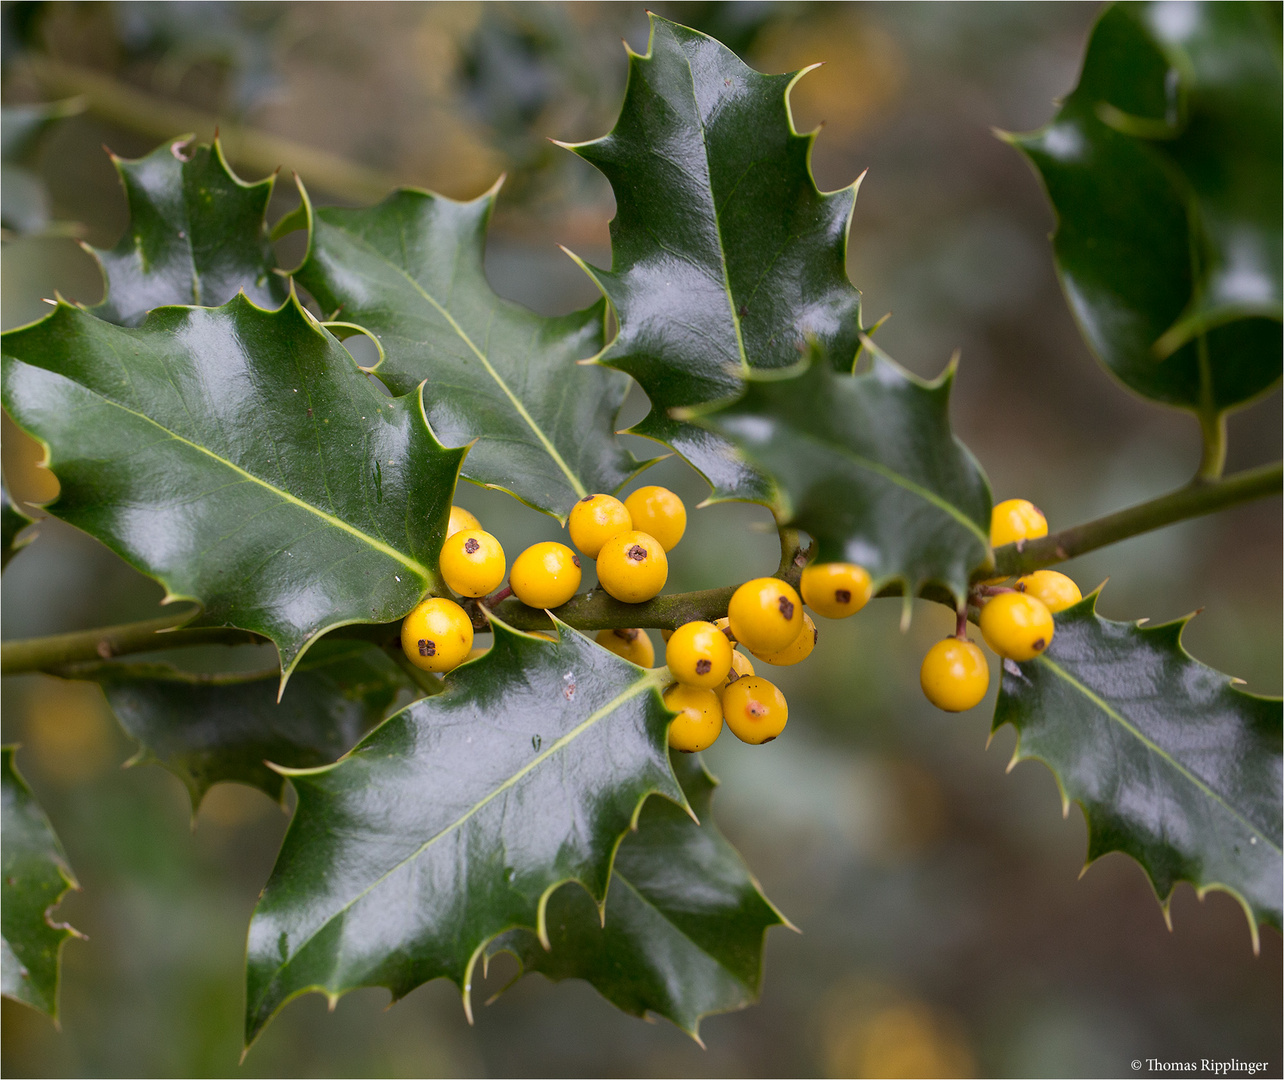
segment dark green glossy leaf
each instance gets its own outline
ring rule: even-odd
[[[666,755],[669,714],[660,697],[658,675],[628,663],[561,624],[558,644],[495,625],[495,644],[484,656],[451,672],[443,692],[415,703],[386,721],[336,765],[289,775],[298,792],[298,806],[273,873],[251,921],[248,947],[247,1040],[252,1040],[285,1001],[310,990],[335,998],[359,986],[386,986],[397,1000],[428,979],[447,977],[461,987],[469,1010],[471,974],[488,941],[516,926],[544,930],[546,900],[561,883],[577,880],[599,903],[605,896],[614,850],[650,793],[684,800]]]
[[[276,264],[264,218],[276,177],[246,185],[230,171],[217,140],[212,146],[181,140],[163,145],[139,160],[112,158],[125,189],[131,224],[114,249],[88,249],[101,264],[106,286],[105,299],[91,311],[101,318],[125,325],[137,325],[150,309],[168,305],[221,306],[241,291],[262,307],[276,307],[286,299],[290,286],[275,270]]]
[[[233,781],[256,787],[279,800],[285,779],[266,762],[302,769],[330,763],[351,748],[366,731],[382,720],[399,695],[416,696],[410,681],[382,650],[360,642],[323,640],[308,651],[278,702],[279,671],[216,675],[182,672],[166,664],[104,664],[76,673],[99,683],[124,730],[141,744],[133,763],[156,762],[175,774],[187,786],[195,811],[207,790],[216,782]]]
[[[840,370],[851,370],[859,348],[860,295],[845,275],[846,237],[857,185],[824,195],[815,186],[808,160],[815,135],[795,133],[786,98],[796,75],[759,75],[714,39],[653,15],[648,55],[630,54],[629,82],[615,129],[599,140],[570,147],[605,174],[615,193],[618,212],[612,223],[612,270],[587,269],[617,311],[621,328],[600,361],[630,373],[650,396],[652,411],[633,431],[673,446],[712,482],[715,498],[770,499],[769,485],[720,438],[674,419],[669,411],[734,396],[750,371],[795,365],[808,339],[817,341]]]
[[[772,507],[778,521],[804,529],[817,540],[819,561],[850,561],[867,568],[877,589],[891,580],[904,582],[906,603],[928,582],[946,586],[960,602],[966,595],[971,572],[991,559],[988,537],[991,498],[988,484],[976,460],[950,429],[948,412],[954,365],[933,382],[924,382],[902,369],[875,347],[870,349],[871,368],[856,375],[836,373],[817,356],[804,371],[791,377],[750,380],[741,399],[699,420],[737,446],[744,456],[773,481]]]
[[[1252,4],[1193,3],[1120,5],[1107,9],[1092,33],[1079,84],[1049,125],[1030,135],[1011,137],[1040,174],[1059,220],[1053,243],[1066,296],[1090,346],[1113,375],[1142,396],[1212,416],[1249,400],[1279,380],[1281,367],[1281,115],[1278,31],[1262,8]]]
[[[1115,850],[1132,855],[1147,872],[1166,913],[1175,883],[1187,880],[1200,892],[1220,888],[1234,895],[1246,909],[1256,945],[1258,920],[1281,927],[1281,880],[1282,718],[1281,701],[1249,694],[1232,685],[1229,677],[1190,658],[1180,641],[1187,619],[1156,626],[1110,621],[1095,614],[1096,593],[1056,616],[1056,633],[1047,651],[1031,663],[1006,665],[993,726],[1011,723],[1020,734],[1014,760],[1041,759],[1056,776],[1066,812],[1072,799],[1082,806],[1088,826],[1088,861]]]
[[[78,888],[52,826],[14,765],[15,746],[0,748],[0,794],[3,798],[2,841],[3,882],[0,886],[0,922],[4,931],[0,959],[0,986],[4,995],[21,1001],[56,1019],[60,952],[64,941],[78,933],[66,925],[55,921],[52,913],[68,890]]]
[[[330,628],[354,622],[390,622],[403,616],[438,580],[436,567],[462,451],[442,449],[426,424],[417,394],[390,400],[368,381],[341,344],[292,301],[269,313],[240,296],[219,309],[163,307],[137,329],[120,328],[63,303],[39,323],[3,335],[3,402],[19,425],[47,445],[62,491],[51,512],[98,538],[177,597],[203,603],[202,625],[233,625],[262,634],[277,643],[285,678],[309,643]]]
[[[19,538],[20,532],[34,521],[22,512],[11,499],[5,486],[0,482],[0,568],[4,568],[18,551],[34,538],[33,532]]]
[[[765,898],[741,858],[712,822],[712,796],[716,783],[696,756],[678,755],[672,764],[699,822],[665,798],[648,799],[639,818],[637,831],[624,837],[612,869],[604,925],[597,906],[583,889],[571,883],[558,889],[550,898],[546,919],[551,950],[545,950],[534,932],[518,929],[496,940],[487,950],[488,958],[503,950],[512,953],[527,971],[538,971],[557,982],[566,978],[584,978],[621,1010],[640,1017],[652,1013],[667,1018],[697,1039],[701,1017],[742,1008],[756,1001],[760,989],[765,931],[786,921]]]
[[[1216,327],[1256,315],[1275,324],[1262,326],[1263,347],[1273,342],[1274,348],[1258,360],[1268,372],[1267,359],[1273,354],[1276,378],[1280,369],[1280,322],[1284,315],[1281,234],[1284,224],[1280,193],[1284,188],[1284,110],[1278,4],[1246,2],[1228,4],[1199,0],[1188,7],[1151,2],[1127,9],[1162,51],[1177,88],[1177,116],[1166,116],[1153,146],[1180,175],[1193,201],[1199,243],[1194,292],[1183,315],[1158,344],[1163,355]],[[1128,111],[1131,101],[1109,101],[1103,118],[1123,131],[1149,135],[1149,116],[1133,117]]]
[[[311,223],[309,254],[296,276],[327,312],[365,328],[377,338],[384,353],[377,373],[397,394],[408,393],[424,382],[425,409],[434,429],[447,445],[473,444],[462,472],[466,479],[511,492],[526,503],[564,520],[574,502],[587,493],[616,491],[640,466],[614,435],[614,420],[628,388],[628,379],[604,369],[576,364],[602,348],[605,312],[602,302],[564,317],[546,318],[494,294],[484,273],[484,239],[498,189],[463,204],[424,191],[400,190],[368,209],[319,209]],[[283,229],[307,223],[307,205],[281,225]]]

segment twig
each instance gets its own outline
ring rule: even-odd
[[[1184,520],[1203,515],[1243,502],[1280,493],[1284,475],[1281,462],[1239,472],[1224,479],[1202,482],[1198,480],[1176,491],[1141,504],[1024,544],[1020,551],[1015,543],[996,549],[996,570],[977,572],[978,579],[1017,575],[1062,562],[1105,546]]]
[[[267,175],[283,165],[300,174],[312,187],[361,204],[383,199],[396,185],[394,178],[326,151],[225,120],[200,110],[155,97],[101,73],[35,54],[26,57],[32,72],[45,87],[56,95],[80,95],[89,112],[120,126],[160,140],[191,133],[208,142],[217,131],[227,157],[249,169]]]

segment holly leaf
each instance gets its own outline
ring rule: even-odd
[[[276,271],[276,261],[264,221],[276,175],[247,185],[231,172],[217,138],[211,147],[185,138],[163,145],[142,159],[128,160],[111,155],[127,199],[130,223],[119,243],[112,249],[85,248],[101,265],[106,289],[104,300],[90,310],[99,317],[122,325],[137,326],[149,310],[166,305],[220,306],[242,292],[260,306],[277,308],[289,294],[288,282]]]
[[[29,1005],[56,1020],[60,952],[67,938],[80,935],[66,924],[55,922],[52,913],[68,890],[79,888],[50,823],[14,765],[15,746],[0,747],[0,794],[3,798],[2,843],[3,880],[0,884],[0,923],[4,932],[0,957],[0,986],[4,995]]]
[[[852,370],[860,344],[860,294],[846,277],[846,236],[859,182],[830,194],[818,191],[808,161],[815,134],[795,132],[787,99],[801,73],[768,76],[753,71],[716,40],[652,14],[648,54],[629,53],[629,77],[624,103],[613,131],[599,140],[569,147],[608,177],[618,208],[611,225],[612,265],[609,271],[582,264],[619,315],[619,333],[599,359],[635,377],[651,399],[652,410],[631,432],[670,444],[712,483],[714,498],[770,499],[770,487],[723,439],[675,419],[671,411],[736,396],[748,374],[796,365],[809,340],[817,341],[839,370]]]
[[[614,420],[628,390],[628,380],[604,369],[576,364],[602,347],[605,314],[603,302],[566,316],[546,318],[493,293],[482,264],[485,236],[499,186],[474,201],[459,203],[428,192],[402,189],[370,209],[311,209],[307,203],[278,226],[279,232],[309,224],[310,251],[296,276],[325,310],[372,333],[383,351],[376,373],[397,394],[408,393],[424,382],[425,410],[434,429],[446,445],[472,445],[462,475],[476,483],[508,491],[524,502],[564,521],[575,501],[588,493],[616,491],[641,465],[614,437]]]
[[[358,622],[385,623],[403,617],[428,590],[440,589],[436,564],[463,451],[441,448],[426,423],[417,394],[391,400],[372,385],[339,342],[310,318],[293,298],[276,311],[264,311],[241,295],[219,309],[162,307],[137,329],[120,328],[63,303],[42,321],[3,335],[3,403],[20,426],[43,443],[62,490],[50,512],[94,536],[165,586],[169,599],[191,599],[205,606],[197,625],[232,625],[261,634],[278,645],[284,682],[309,643],[333,627]]]
[[[991,497],[988,483],[976,460],[949,428],[948,408],[955,367],[953,361],[936,381],[926,382],[909,373],[869,343],[870,368],[855,375],[837,373],[815,353],[806,368],[790,376],[748,381],[741,399],[696,419],[732,443],[755,468],[771,479],[771,507],[779,523],[805,529],[817,542],[819,561],[851,561],[868,569],[876,589],[899,579],[907,606],[928,582],[945,586],[960,605],[966,596],[971,573],[992,559],[988,538]]]
[[[512,631],[496,620],[494,645],[484,656],[449,673],[443,693],[418,701],[383,723],[340,762],[318,770],[286,771],[298,793],[298,805],[275,868],[252,918],[248,943],[247,1042],[252,1041],[280,1006],[299,994],[315,990],[333,999],[358,986],[385,986],[396,1001],[425,981],[445,976],[460,986],[470,1016],[471,971],[490,940],[516,926],[532,928],[547,941],[546,905],[559,884],[575,880],[601,905],[615,851],[648,795],[658,792],[680,803],[684,798],[667,759],[667,728],[672,715],[660,700],[658,675],[632,665],[559,623],[559,643]]]
[[[612,868],[604,924],[597,906],[584,890],[571,884],[560,888],[550,897],[546,920],[551,951],[529,930],[512,930],[487,947],[487,960],[503,950],[517,958],[525,972],[538,971],[553,980],[584,978],[621,1010],[640,1017],[650,1013],[666,1017],[697,1040],[701,1017],[742,1008],[758,1000],[765,933],[773,925],[788,924],[763,894],[737,852],[711,822],[712,795],[717,783],[695,756],[674,757],[673,768],[700,823],[667,799],[649,798],[639,818],[637,831],[624,837]]]
[[[33,523],[33,519],[20,510],[8,494],[7,487],[0,481],[0,569],[5,568],[16,553],[34,538],[34,531],[20,538],[21,531]]]
[[[1023,665],[1006,664],[992,728],[1011,722],[1019,734],[1013,762],[1032,758],[1043,761],[1056,777],[1066,814],[1072,799],[1082,806],[1088,827],[1088,863],[1113,850],[1136,858],[1148,875],[1166,914],[1176,882],[1189,881],[1201,895],[1213,888],[1230,892],[1245,908],[1257,949],[1257,921],[1281,928],[1281,883],[1282,712],[1280,699],[1246,694],[1227,676],[1190,658],[1180,639],[1188,618],[1157,626],[1110,621],[1095,614],[1097,592],[1056,616],[1056,633],[1046,653]]]
[[[1026,154],[1045,186],[1058,220],[1053,242],[1058,272],[1085,339],[1104,365],[1125,385],[1146,398],[1213,416],[1255,398],[1279,379],[1281,367],[1281,144],[1280,59],[1268,13],[1254,4],[1189,4],[1178,8],[1160,4],[1118,5],[1105,10],[1091,35],[1079,84],[1047,126],[1026,136],[1004,136]]]
[[[44,135],[57,121],[80,112],[84,107],[83,99],[73,98],[55,102],[3,107],[0,111],[0,225],[7,231],[19,234],[43,232],[52,225],[48,193],[41,177],[30,165],[36,150]]]
[[[398,696],[415,692],[408,679],[382,650],[361,642],[323,640],[310,649],[278,702],[279,671],[217,674],[184,673],[167,664],[103,664],[76,671],[76,676],[98,682],[123,729],[141,745],[130,765],[155,762],[178,776],[190,793],[194,813],[211,785],[229,780],[252,786],[279,800],[283,796],[284,778],[266,762],[302,768],[328,764],[350,749],[366,731],[382,720]]]

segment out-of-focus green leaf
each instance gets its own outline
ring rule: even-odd
[[[28,166],[40,139],[56,121],[80,112],[83,107],[82,99],[70,99],[64,101],[16,106],[6,106],[0,109],[0,226],[15,234],[43,232],[50,224],[49,198],[40,176]]]
[[[255,631],[277,643],[285,679],[309,643],[330,628],[356,622],[384,623],[403,617],[428,590],[439,587],[436,565],[463,450],[442,449],[427,426],[417,394],[391,400],[370,383],[341,344],[291,300],[276,311],[264,311],[240,295],[219,309],[169,307],[154,311],[140,329],[120,328],[63,303],[44,320],[3,335],[3,401],[18,424],[45,444],[62,492],[50,511],[101,540],[140,570],[160,580],[171,596],[203,603],[199,625],[229,625]]]
[[[424,383],[425,410],[434,429],[447,446],[473,444],[462,472],[466,479],[510,492],[527,503],[564,521],[575,501],[588,493],[616,491],[641,465],[615,438],[614,421],[629,386],[625,377],[598,367],[577,365],[602,347],[605,311],[603,302],[564,317],[546,318],[493,293],[482,264],[485,236],[498,188],[464,204],[426,192],[402,189],[371,209],[317,209],[311,221],[309,254],[296,276],[327,312],[365,328],[378,339],[383,352],[377,375],[400,395]],[[279,225],[280,230],[308,224],[307,204]]]
[[[787,94],[797,75],[759,75],[714,39],[653,15],[648,55],[630,54],[629,83],[619,119],[608,136],[570,148],[600,170],[612,184],[618,209],[612,224],[612,270],[585,267],[619,314],[619,332],[600,360],[632,375],[649,395],[653,409],[632,431],[673,446],[712,483],[714,498],[770,499],[770,485],[718,436],[674,419],[669,411],[735,396],[750,372],[797,364],[808,340],[816,340],[839,370],[851,370],[860,344],[860,295],[845,274],[846,236],[858,185],[827,194],[817,190],[808,161],[815,135],[794,132]]]
[[[118,244],[110,250],[87,248],[100,262],[106,285],[105,299],[91,311],[101,318],[125,325],[138,325],[150,309],[168,305],[221,306],[241,291],[262,307],[276,307],[284,301],[290,289],[285,279],[275,272],[276,263],[264,218],[275,180],[274,176],[248,185],[232,174],[217,140],[212,146],[181,140],[163,145],[142,159],[111,158],[122,180],[131,222]]]
[[[1281,114],[1278,27],[1262,4],[1189,3],[1118,4],[1104,12],[1090,39],[1079,84],[1045,129],[1012,138],[1041,175],[1058,218],[1053,247],[1067,298],[1088,343],[1108,369],[1130,388],[1147,398],[1213,416],[1257,396],[1279,379],[1281,368]]]
[[[182,672],[166,664],[103,664],[75,673],[99,683],[124,730],[141,744],[131,764],[157,762],[180,778],[191,795],[194,811],[212,784],[231,780],[258,788],[276,800],[281,797],[285,779],[266,762],[292,767],[313,767],[334,761],[384,717],[401,692],[414,697],[414,688],[398,666],[379,648],[359,642],[323,640],[308,651],[278,702],[279,671],[211,675]]]
[[[60,953],[63,943],[78,932],[54,920],[52,913],[68,890],[78,887],[53,829],[14,764],[15,746],[0,748],[0,796],[3,800],[2,843],[3,880],[0,884],[0,922],[3,932],[0,957],[0,986],[4,995],[29,1005],[56,1020]]]
[[[673,759],[674,770],[700,823],[695,822],[682,808],[663,798],[649,799],[640,815],[637,832],[628,834],[619,848],[611,875],[604,924],[594,901],[574,883],[560,888],[550,897],[546,919],[550,951],[528,930],[513,930],[487,947],[488,959],[503,950],[515,955],[526,972],[538,971],[552,979],[583,978],[621,1010],[640,1017],[650,1013],[665,1017],[697,1039],[701,1017],[742,1008],[758,1000],[762,973],[762,954],[766,929],[786,922],[764,896],[739,855],[712,823],[712,796],[716,783],[697,757],[682,755]]]
[[[58,120],[75,115],[83,110],[84,103],[82,98],[69,98],[61,101],[13,106],[4,106],[0,111],[0,162],[8,164],[20,162],[32,153],[43,134]]]
[[[671,715],[660,698],[658,676],[626,662],[560,623],[560,643],[515,632],[496,621],[494,645],[484,656],[449,673],[443,693],[423,699],[388,719],[332,767],[288,774],[298,793],[298,808],[249,929],[246,1038],[252,1041],[280,1006],[301,993],[317,990],[333,999],[358,986],[385,986],[397,1000],[428,979],[447,977],[461,987],[469,1010],[472,969],[492,938],[516,927],[532,928],[546,938],[546,902],[559,884],[577,880],[599,904],[604,899],[615,849],[648,795],[658,792],[680,803],[684,797],[668,762],[666,734]]]
[[[18,509],[8,494],[7,487],[0,481],[0,569],[6,567],[15,554],[33,538],[32,533],[20,539],[18,534],[27,526],[32,524],[32,519]]]
[[[698,420],[736,447],[771,484],[771,505],[779,522],[803,529],[816,539],[818,561],[849,561],[867,568],[876,589],[891,581],[902,581],[907,605],[926,583],[944,584],[961,604],[966,595],[971,572],[991,559],[988,537],[991,497],[988,483],[974,457],[951,431],[947,412],[954,371],[952,364],[935,382],[924,382],[907,372],[874,347],[869,370],[853,375],[837,373],[818,356],[799,375],[750,380],[741,399]]]
[[[1180,642],[1187,619],[1156,626],[1110,621],[1095,614],[1097,592],[1056,616],[1056,633],[1047,651],[1026,664],[1006,664],[992,727],[1010,723],[1019,731],[1014,760],[1041,759],[1056,776],[1066,812],[1072,799],[1082,805],[1088,828],[1088,861],[1115,850],[1133,856],[1147,872],[1166,913],[1176,882],[1189,881],[1200,893],[1220,888],[1234,895],[1246,910],[1256,946],[1258,920],[1281,927],[1282,834],[1281,815],[1284,720],[1280,699],[1259,697],[1236,688],[1229,677],[1192,659]]]

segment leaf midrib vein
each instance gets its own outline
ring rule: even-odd
[[[432,581],[432,576],[426,567],[387,544],[337,517],[329,514],[292,494],[258,477],[226,458],[205,447],[182,436],[145,414],[85,387],[90,393],[94,393],[108,404],[153,425],[175,441],[185,445],[205,455],[248,480],[261,486],[283,500],[319,517],[329,525],[354,536],[420,575],[427,581]]]
[[[364,245],[382,262],[398,274],[444,318],[459,339],[463,341],[508,398],[514,408],[535,435],[549,456],[558,466],[578,496],[582,497],[588,493],[584,483],[567,464],[554,444],[492,364],[487,356],[475,343],[446,307],[421,286],[407,271],[382,255],[377,249],[360,238],[353,237],[354,241]]]
[[[1204,794],[1247,828],[1254,835],[1258,836],[1275,852],[1284,853],[1270,838],[1232,806],[1215,790],[1137,728],[1093,691],[1044,654],[1038,661],[1078,691],[1117,724],[1149,750],[1163,760]]]
[[[345,913],[399,870],[421,856],[440,839],[459,828],[491,802],[513,787],[534,769],[628,701],[655,685],[653,677],[644,676],[554,742],[459,817],[439,830],[412,852],[397,862],[365,888],[341,905],[313,930],[291,955],[275,969],[277,975],[297,958],[326,926]]]
[[[807,432],[799,431],[800,437],[849,460],[859,466],[882,476],[898,486],[916,495],[950,515],[972,532],[988,549],[990,537],[959,508],[929,489],[922,486],[890,468],[855,452],[839,444],[824,440]]]
[[[699,126],[708,180],[712,214],[722,274],[722,281],[735,334],[738,353],[743,372],[749,373],[750,368],[744,344],[740,320],[731,287],[725,247],[722,235],[720,217],[714,196],[710,155],[704,118],[700,111],[698,100],[695,93],[695,77],[689,58],[683,50],[683,58],[691,80],[692,98]]]

